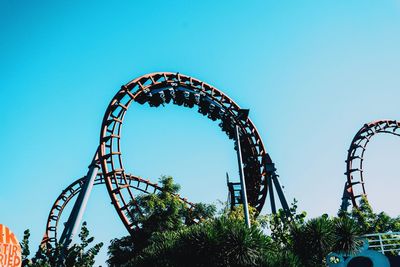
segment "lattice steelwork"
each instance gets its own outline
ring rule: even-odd
[[[133,80],[125,85],[121,89],[114,97],[108,107],[104,116],[100,136],[100,148],[99,157],[105,177],[107,187],[114,205],[120,217],[130,232],[136,226],[131,223],[129,218],[133,217],[132,211],[129,207],[129,203],[134,199],[134,195],[129,187],[125,187],[126,181],[120,184],[118,177],[122,176],[122,181],[126,179],[120,144],[121,132],[124,117],[130,105],[134,102],[141,104],[147,103],[154,107],[172,102],[174,104],[191,108],[197,105],[200,113],[213,120],[221,120],[220,126],[230,138],[234,138],[234,129],[235,125],[239,126],[247,189],[249,204],[261,211],[267,195],[268,182],[272,177],[277,181],[273,162],[265,149],[259,133],[250,119],[238,119],[240,108],[232,99],[213,86],[191,77],[177,73],[162,72],[145,75]]]
[[[90,166],[87,176],[76,181],[63,191],[55,202],[49,215],[45,236],[42,242],[57,242],[57,227],[62,212],[70,200],[80,192],[78,200],[74,206],[61,238],[68,244],[71,240],[82,217],[92,185],[105,183],[113,204],[119,216],[130,233],[137,227],[131,220],[136,212],[140,212],[140,208],[135,206],[135,190],[150,193],[161,189],[157,185],[150,182],[126,173],[123,164],[120,142],[122,126],[125,114],[132,103],[149,104],[151,108],[170,103],[190,108],[197,107],[199,113],[214,121],[219,120],[219,125],[229,138],[239,139],[245,179],[246,191],[248,198],[248,203],[259,211],[263,208],[268,191],[270,195],[272,213],[276,212],[274,192],[275,187],[283,209],[289,214],[289,208],[278,180],[274,164],[265,149],[259,133],[251,120],[247,117],[248,111],[240,108],[233,100],[216,88],[195,78],[177,73],[160,72],[144,75],[122,86],[120,90],[111,101],[105,113],[102,123],[100,135],[100,145]],[[189,207],[193,209],[193,204],[183,199]],[[235,130],[238,126],[239,135],[235,138]],[[100,168],[97,163],[101,164],[102,174],[97,174]]]
[[[74,197],[80,193],[85,182],[86,177],[82,177],[74,182],[65,189],[62,192],[57,198],[52,207],[49,214],[47,221],[46,230],[43,238],[41,244],[46,245],[50,244],[52,247],[56,247],[58,241],[57,236],[59,222],[62,214],[67,205],[74,199]],[[151,181],[128,174],[127,173],[126,178],[129,187],[139,193],[143,193],[148,194],[156,193],[162,190],[162,189],[158,184],[150,182]],[[101,185],[105,183],[104,177],[100,172],[95,179],[94,185]],[[190,210],[195,206],[190,202],[183,198],[179,196],[179,197],[186,205]],[[125,180],[124,181],[120,175],[118,178],[120,184],[123,184]]]
[[[341,210],[347,210],[348,202],[350,199],[353,206],[357,208],[358,206],[357,199],[364,195],[365,196],[367,195],[365,187],[365,184],[363,172],[363,163],[365,150],[370,140],[374,135],[384,133],[400,136],[400,122],[393,120],[379,120],[365,124],[356,134],[352,141],[348,151],[346,163],[346,170],[345,174],[347,179],[343,196]]]

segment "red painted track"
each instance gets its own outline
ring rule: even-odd
[[[133,210],[129,208],[129,203],[134,200],[134,194],[130,187],[124,186],[127,182],[120,144],[121,131],[125,115],[131,104],[135,102],[142,104],[148,103],[152,107],[170,103],[191,108],[197,105],[200,113],[213,120],[221,120],[220,125],[230,138],[233,138],[235,124],[239,126],[247,191],[249,204],[261,211],[265,201],[270,177],[275,175],[274,165],[262,142],[260,135],[251,120],[247,118],[243,120],[238,118],[240,108],[233,100],[216,88],[195,78],[180,74],[174,73],[161,72],[148,74],[135,79],[124,85],[114,97],[106,110],[103,120],[100,135],[100,149],[99,156],[106,185],[113,203],[123,223],[130,232],[137,226],[131,223],[129,218],[133,216]]]
[[[156,107],[170,103],[190,108],[198,107],[198,112],[214,121],[219,120],[219,125],[229,138],[233,139],[235,126],[239,126],[239,131],[248,203],[260,212],[263,207],[269,190],[272,212],[276,211],[273,187],[275,187],[282,205],[285,211],[289,210],[287,203],[282,191],[276,174],[274,164],[266,150],[257,129],[249,118],[240,116],[242,110],[233,100],[216,88],[195,78],[176,73],[161,72],[148,74],[135,79],[121,87],[120,91],[114,96],[105,113],[102,123],[100,135],[100,148],[97,156],[101,165],[102,173],[96,177],[95,184],[106,184],[107,190],[119,216],[130,234],[138,225],[131,223],[134,213],[141,212],[139,207],[131,208],[135,203],[135,194],[139,192],[152,193],[162,189],[155,184],[132,175],[126,174],[123,163],[120,143],[121,137],[121,131],[125,114],[132,103],[144,104],[148,103],[152,107]],[[81,190],[85,178],[81,178],[70,185],[62,192],[53,205],[48,218],[45,235],[41,244],[50,244],[55,245],[57,241],[57,229],[61,215],[67,205]],[[193,204],[181,198],[192,209]],[[200,218],[194,218],[195,222]]]
[[[57,235],[60,219],[64,210],[69,203],[73,200],[75,196],[79,194],[85,181],[85,177],[82,177],[74,182],[65,189],[62,192],[57,198],[52,207],[48,217],[47,222],[45,233],[41,243],[42,245],[46,244],[50,244],[52,247],[56,247],[58,239],[57,240]],[[142,178],[127,174],[126,177],[128,183],[127,184],[131,189],[138,193],[145,193],[147,194],[156,193],[162,190],[162,188],[156,184]],[[103,175],[99,173],[96,178],[94,185],[101,185],[105,183]],[[190,202],[189,202],[184,198],[179,198],[184,202],[185,202],[189,209],[193,208],[195,206]],[[121,184],[126,180],[122,181],[121,177],[119,177],[120,183]]]
[[[345,187],[347,197],[351,199],[352,204],[356,209],[358,206],[358,199],[362,196],[366,196],[367,194],[365,187],[365,181],[363,171],[363,165],[364,155],[366,148],[372,137],[378,134],[390,134],[400,136],[400,122],[393,120],[379,120],[365,124],[356,134],[353,139],[349,148],[346,161],[346,172],[345,174],[347,178],[346,189]]]

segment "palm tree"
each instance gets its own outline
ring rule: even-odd
[[[331,250],[334,237],[333,232],[333,223],[331,219],[329,219],[327,215],[323,215],[323,216],[309,220],[306,224],[292,229],[292,247],[293,251],[300,259],[305,266],[323,266],[325,259],[325,257]]]
[[[185,266],[196,266],[200,267],[205,266],[226,267],[275,266],[277,265],[267,265],[267,260],[266,256],[274,252],[271,249],[271,239],[262,233],[261,229],[255,226],[247,228],[243,221],[234,220],[224,216],[219,218],[188,227],[180,230],[155,234],[150,241],[150,245],[146,248],[133,260],[129,264],[129,266],[172,266],[176,267]],[[278,257],[275,257],[276,264]]]
[[[299,258],[289,250],[280,250],[276,251],[272,251],[264,255],[262,262],[260,266],[265,267],[302,267],[303,265]]]
[[[361,247],[363,245],[363,241],[360,237],[361,231],[356,221],[346,216],[335,218],[334,225],[334,241],[332,249],[334,252],[341,253],[345,255],[351,255],[358,251]]]

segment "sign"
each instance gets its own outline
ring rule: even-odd
[[[0,224],[0,267],[17,267],[21,266],[21,247],[14,234],[9,228],[4,225]]]

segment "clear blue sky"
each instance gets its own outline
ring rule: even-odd
[[[121,85],[138,76],[154,71],[172,71],[194,76],[219,88],[245,108],[250,108],[250,116],[261,133],[265,144],[277,167],[288,199],[298,198],[300,210],[307,210],[312,217],[326,212],[333,215],[338,209],[344,182],[344,161],[349,144],[356,131],[366,122],[381,118],[399,119],[400,75],[400,0],[311,1],[118,1],[118,5],[107,1],[22,1],[0,0],[0,112],[2,116],[0,134],[0,202],[2,207],[0,222],[7,225],[21,238],[24,229],[31,228],[32,244],[37,245],[42,235],[50,206],[62,189],[85,173],[98,143],[101,120],[108,103]],[[162,174],[173,175],[182,186],[182,194],[194,201],[213,202],[226,199],[225,170],[236,176],[236,160],[232,141],[228,140],[215,123],[199,115],[196,111],[172,106],[156,109],[134,104],[129,111],[124,128],[123,150],[128,171],[154,180]],[[366,170],[367,188],[373,205],[378,210],[385,209],[393,215],[399,214],[397,192],[400,184],[395,173],[400,159],[400,139],[380,135],[372,141],[366,153]],[[93,193],[86,216],[91,232],[102,242],[127,233],[117,218],[104,187],[98,187]],[[98,263],[105,260],[104,252]]]

